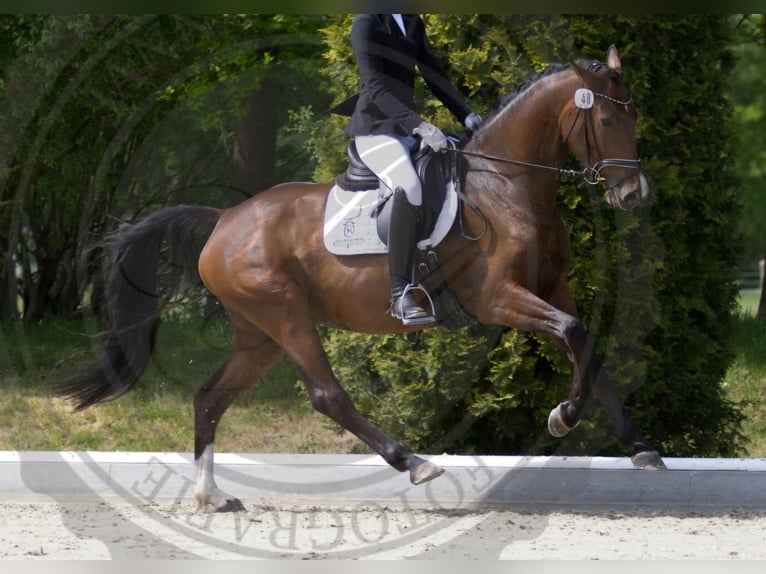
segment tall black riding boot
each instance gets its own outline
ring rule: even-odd
[[[390,214],[388,234],[388,246],[392,304],[390,313],[407,325],[419,324],[432,322],[436,319],[418,304],[411,292],[414,258],[417,240],[417,208],[409,203],[405,192],[400,188],[396,188],[392,200],[392,210]]]

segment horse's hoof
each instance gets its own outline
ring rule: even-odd
[[[227,499],[223,505],[215,509],[215,512],[242,512],[247,511],[245,507],[239,499],[235,498]]]
[[[632,455],[631,459],[635,468],[643,470],[668,470],[657,451],[651,450],[649,451],[643,451]]]
[[[548,420],[548,430],[553,437],[560,438],[566,435],[579,424],[579,421],[570,427],[563,421],[562,410],[566,404],[561,402],[558,406],[551,410]]]
[[[229,497],[222,499],[214,500],[208,497],[196,496],[199,510],[209,512],[241,512],[247,510],[240,500],[234,497]]]
[[[410,471],[410,479],[412,484],[417,485],[425,483],[438,477],[444,473],[444,469],[427,461],[425,461],[418,466]]]

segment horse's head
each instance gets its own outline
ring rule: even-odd
[[[607,202],[614,207],[631,210],[649,195],[649,186],[641,169],[636,144],[635,130],[637,113],[631,94],[622,82],[622,67],[616,47],[612,44],[607,52],[607,64],[595,62],[586,68],[574,63],[573,68],[578,78],[578,86],[565,107],[561,123],[566,144],[587,171],[586,180],[590,183],[603,185]]]

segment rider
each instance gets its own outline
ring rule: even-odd
[[[351,32],[351,41],[361,80],[358,98],[345,132],[354,137],[358,153],[364,162],[394,194],[388,233],[388,244],[391,291],[391,314],[407,324],[432,322],[436,319],[423,309],[407,289],[411,282],[416,244],[416,224],[417,208],[422,202],[421,184],[411,160],[410,151],[419,136],[421,148],[427,146],[439,153],[448,147],[446,137],[440,129],[424,120],[414,110],[413,97],[416,65],[432,93],[471,131],[477,129],[483,119],[470,110],[459,92],[449,80],[430,46],[423,21],[418,15],[396,14],[359,14],[354,17]]]

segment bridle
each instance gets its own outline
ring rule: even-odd
[[[593,164],[591,168],[586,168],[583,177],[586,182],[591,185],[603,184],[606,179],[599,173],[602,168],[611,166],[628,168],[630,172],[625,176],[608,187],[604,186],[606,192],[610,192],[640,169],[640,159],[635,160],[612,158],[604,158],[597,141],[592,110],[592,106],[584,107],[578,104],[578,111],[564,140],[565,146],[581,114],[585,116],[585,127],[584,132],[586,155],[586,164],[590,164],[591,143],[589,141],[589,131],[592,135],[593,145],[596,152],[601,159]],[[627,112],[628,106],[634,102],[632,95],[628,91],[628,99],[621,100],[599,92],[595,92],[582,88],[585,92],[592,94],[591,99],[598,97],[623,106]],[[595,61],[589,68],[593,72],[603,65]]]
[[[494,162],[556,172],[558,178],[579,177],[588,185],[593,186],[603,184],[606,194],[610,196],[610,204],[626,209],[616,191],[617,187],[641,170],[641,159],[603,158],[595,137],[592,109],[594,98],[598,97],[626,107],[633,103],[633,96],[628,91],[628,99],[622,100],[583,87],[575,91],[575,102],[578,110],[563,142],[565,146],[581,116],[585,118],[584,134],[586,154],[586,165],[590,164],[591,148],[595,147],[596,153],[602,158],[582,170],[561,168],[561,167],[529,162],[487,154],[467,151],[451,144],[446,151],[458,155],[479,158],[490,162]],[[465,202],[484,222],[484,231],[477,236],[469,236],[464,229],[461,210],[460,224],[462,236],[471,240],[479,240],[488,228],[488,221],[482,210],[461,191],[455,177],[456,190],[461,201]],[[600,172],[605,167],[619,167],[628,169],[628,174],[607,187],[604,183],[606,179]],[[596,61],[588,69],[593,72],[604,65]],[[593,143],[589,142],[589,131],[593,134]],[[583,97],[585,101],[578,101],[578,97]],[[454,167],[457,162],[452,162]]]
[[[602,158],[588,167],[580,170],[568,169],[547,165],[528,162],[453,148],[448,151],[466,156],[477,157],[488,161],[521,166],[550,171],[555,171],[559,179],[567,177],[581,177],[585,183],[592,186],[603,184],[607,179],[601,175],[601,170],[606,167],[622,167],[630,170],[628,174],[608,187],[604,186],[606,192],[615,195],[614,189],[631,177],[641,168],[641,159]],[[575,99],[578,110],[564,140],[565,146],[581,115],[585,118],[585,127],[584,132],[586,155],[586,165],[590,164],[591,148],[594,147],[598,156],[602,157],[595,135],[593,124],[592,103],[596,96],[626,107],[633,103],[632,95],[628,92],[628,99],[622,100],[583,88],[576,92]],[[604,65],[596,61],[591,64],[588,69],[594,71]],[[587,98],[588,102],[577,102],[578,95]],[[589,132],[593,133],[593,144],[589,140]]]

